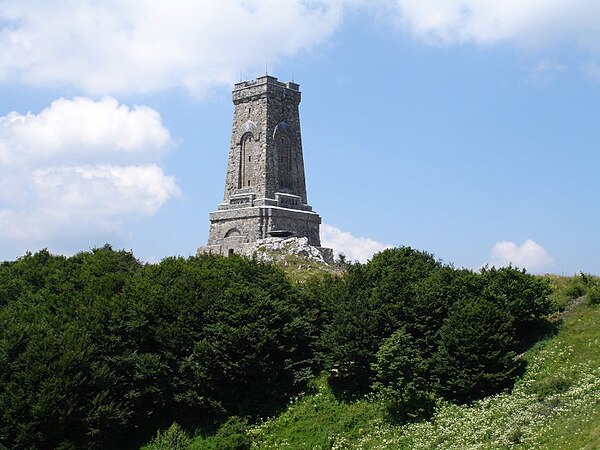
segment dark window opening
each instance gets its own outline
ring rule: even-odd
[[[230,249],[229,248],[228,253],[229,256],[234,255],[234,249]]]

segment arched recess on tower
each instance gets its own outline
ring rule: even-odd
[[[233,237],[241,236],[241,235],[240,231],[236,228],[230,228],[226,233],[224,237],[226,238]]]
[[[251,120],[246,120],[239,131],[238,152],[238,178],[237,187],[238,189],[247,188],[253,186],[255,182],[253,177],[256,154],[255,149],[257,139],[259,135],[259,131],[256,123]]]
[[[238,178],[238,188],[244,188],[252,186],[252,178],[253,169],[252,171],[255,156],[254,145],[255,140],[252,132],[245,132],[240,141],[239,169]]]
[[[294,169],[295,164],[291,132],[289,125],[285,122],[280,122],[275,128],[273,134],[273,138],[276,150],[276,154],[278,181],[279,190],[289,191],[293,191]]]

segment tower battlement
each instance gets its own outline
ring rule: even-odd
[[[320,247],[319,227],[321,222],[319,215],[313,211],[307,200],[299,112],[301,94],[298,83],[282,82],[275,77],[265,75],[254,80],[235,83],[232,93],[234,107],[232,131],[223,201],[214,212],[210,213],[210,229],[207,250],[223,254],[238,253],[247,245],[257,240],[272,237],[306,237],[310,245]]]
[[[238,83],[234,84],[234,103],[235,101],[235,92],[240,91],[246,90],[251,88],[255,88],[262,87],[263,90],[268,91],[266,90],[286,89],[299,92],[299,84],[292,82],[284,82],[280,81],[275,77],[267,75],[248,81],[242,81]]]

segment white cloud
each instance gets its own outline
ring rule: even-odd
[[[389,5],[395,9],[397,22],[418,38],[439,44],[457,44],[471,42],[484,45],[502,42],[515,43],[519,45],[534,46],[561,43],[575,43],[585,48],[600,50],[600,29],[597,25],[600,21],[600,3],[595,0],[457,0],[389,0]]]
[[[490,265],[498,267],[507,266],[511,264],[520,268],[525,268],[531,271],[537,271],[545,269],[553,265],[554,260],[548,252],[540,245],[528,238],[521,246],[509,241],[502,241],[495,244],[491,251],[491,258]]]
[[[110,237],[122,233],[127,221],[155,214],[166,201],[180,193],[174,178],[165,175],[156,162],[172,144],[169,132],[165,129],[158,112],[146,107],[130,108],[111,98],[95,101],[85,98],[77,98],[72,100],[59,99],[38,114],[29,113],[24,115],[12,112],[0,119],[0,249],[19,242],[18,248],[34,248],[71,241],[81,250],[80,238],[91,239],[99,234]],[[0,252],[0,259],[13,257]]]
[[[376,253],[393,246],[394,245],[381,243],[369,238],[357,237],[353,236],[350,232],[343,231],[331,225],[323,224],[321,227],[321,242],[324,247],[333,248],[335,254],[342,253],[351,261],[359,260],[357,261],[365,262],[369,259]]]
[[[134,160],[154,160],[168,149],[171,141],[170,133],[162,126],[160,115],[152,109],[142,106],[129,107],[118,104],[117,100],[107,97],[99,101],[94,101],[88,98],[77,97],[72,100],[62,99],[57,100],[38,114],[27,113],[23,115],[13,111],[0,119],[0,164],[15,166],[41,164],[58,159],[65,163],[83,163],[101,160],[107,162]]]
[[[236,79],[241,68],[256,68],[320,43],[332,33],[341,21],[342,0],[183,0],[176,2],[157,0],[108,0],[101,2],[86,0],[75,1],[59,0],[48,2],[12,0],[0,2],[0,80],[14,80],[35,85],[69,85],[93,94],[129,92],[146,92],[183,86],[193,91],[202,91],[216,83],[230,83]]]

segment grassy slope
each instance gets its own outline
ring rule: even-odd
[[[290,280],[302,283],[304,282],[318,273],[328,273],[339,274],[343,273],[344,269],[337,266],[310,260],[300,256],[294,255],[285,255],[278,263],[286,273]]]
[[[511,393],[497,395],[468,406],[441,405],[434,419],[430,422],[397,427],[387,425],[376,402],[365,400],[347,404],[337,402],[328,389],[324,378],[316,381],[316,394],[306,395],[295,400],[283,414],[251,429],[255,448],[290,448],[295,449],[346,448],[383,449],[389,448],[424,449],[595,449],[600,448],[600,307],[581,305],[566,316],[563,326],[555,337],[540,343],[526,354],[528,369]]]
[[[543,432],[536,433],[533,441],[541,448],[576,449],[600,449],[600,306],[590,307],[584,304],[567,316],[563,328],[557,337],[551,340],[536,354],[531,356],[532,361],[531,365],[538,370],[532,384],[533,388],[557,385],[567,392],[549,398],[546,402],[558,399],[565,411],[559,411],[549,427],[544,427]]]

